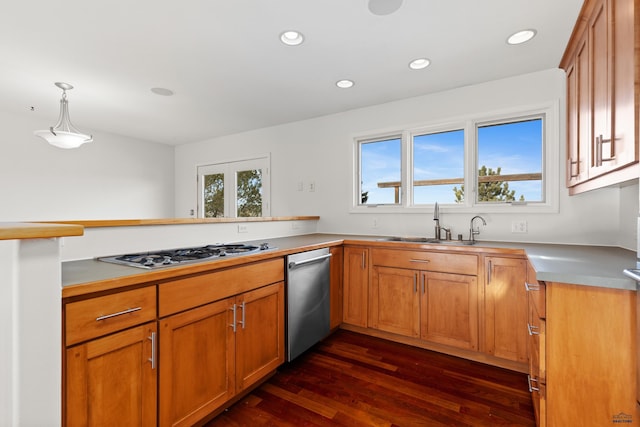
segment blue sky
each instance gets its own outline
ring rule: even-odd
[[[501,125],[479,127],[478,132],[478,167],[484,165],[495,170],[501,166],[501,174],[533,173],[542,171],[542,119],[537,119]],[[415,180],[425,180],[462,177],[464,172],[464,131],[454,131],[414,136],[414,158],[413,171]],[[362,189],[369,192],[368,204],[394,203],[394,192],[393,188],[381,189],[377,187],[378,182],[401,181],[401,142],[398,138],[383,141],[361,144]],[[455,203],[453,188],[457,185],[417,186],[414,191],[414,204],[432,204],[437,201],[442,204]],[[523,182],[509,182],[509,188],[516,191],[516,199],[522,194],[529,201],[541,201],[542,190],[540,181],[525,181]]]

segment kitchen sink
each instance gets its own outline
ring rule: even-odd
[[[396,242],[417,243],[429,244],[452,245],[472,245],[476,243],[475,241],[465,240],[442,240],[433,238],[419,237],[403,237],[394,236],[390,237],[386,237],[378,239],[380,241]]]

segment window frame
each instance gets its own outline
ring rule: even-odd
[[[452,212],[465,213],[555,213],[559,212],[560,174],[560,108],[559,100],[541,104],[517,107],[486,113],[470,115],[444,121],[420,124],[402,129],[384,130],[352,135],[353,145],[353,187],[350,213],[424,213],[433,211],[433,204],[413,204],[413,186],[408,184],[413,182],[413,136],[464,129],[464,175],[465,197],[463,203],[447,203],[438,201],[439,205]],[[477,128],[486,124],[515,122],[541,116],[543,121],[542,140],[542,191],[544,202],[477,202],[477,175],[478,165]],[[361,152],[360,147],[362,143],[385,139],[402,134],[401,183],[401,204],[365,205],[360,203]]]
[[[262,169],[262,217],[268,217],[271,215],[270,186],[270,162],[271,164],[270,153],[245,158],[201,164],[196,166],[197,196],[197,218],[204,218],[204,175],[208,175],[214,173],[222,173],[225,175],[224,182],[225,193],[224,202],[224,218],[237,218],[237,172],[252,169]]]

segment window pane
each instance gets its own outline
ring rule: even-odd
[[[380,141],[361,143],[360,148],[361,170],[360,183],[360,205],[373,204],[399,204],[401,201],[401,138],[395,138]]]
[[[237,217],[262,217],[262,169],[252,169],[254,170],[237,171]]]
[[[542,118],[482,126],[478,126],[477,132],[478,160],[478,202],[503,202],[510,201],[539,202],[544,201],[543,196],[542,170],[543,124]]]
[[[462,202],[464,198],[464,130],[455,130],[444,132],[413,136],[413,204],[425,204]]]
[[[224,174],[220,173],[216,174],[204,175],[204,217],[207,218],[224,217]]]

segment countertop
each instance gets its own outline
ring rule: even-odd
[[[497,255],[526,255],[536,272],[537,280],[636,291],[636,282],[622,274],[625,268],[636,268],[636,252],[615,247],[480,241],[473,245],[444,245],[383,241],[380,236],[365,236],[334,234],[312,234],[307,235],[267,239],[246,243],[259,243],[267,241],[273,249],[253,254],[155,270],[149,270],[106,263],[92,259],[66,262],[62,263],[62,275],[63,297],[70,297],[148,282],[168,280],[175,277],[218,269],[324,247],[344,244],[402,248],[413,248],[452,252],[482,253]]]
[[[73,236],[80,236],[84,234],[84,227],[80,225],[70,224],[46,223],[34,223],[12,222],[0,222],[0,240],[40,239]]]

